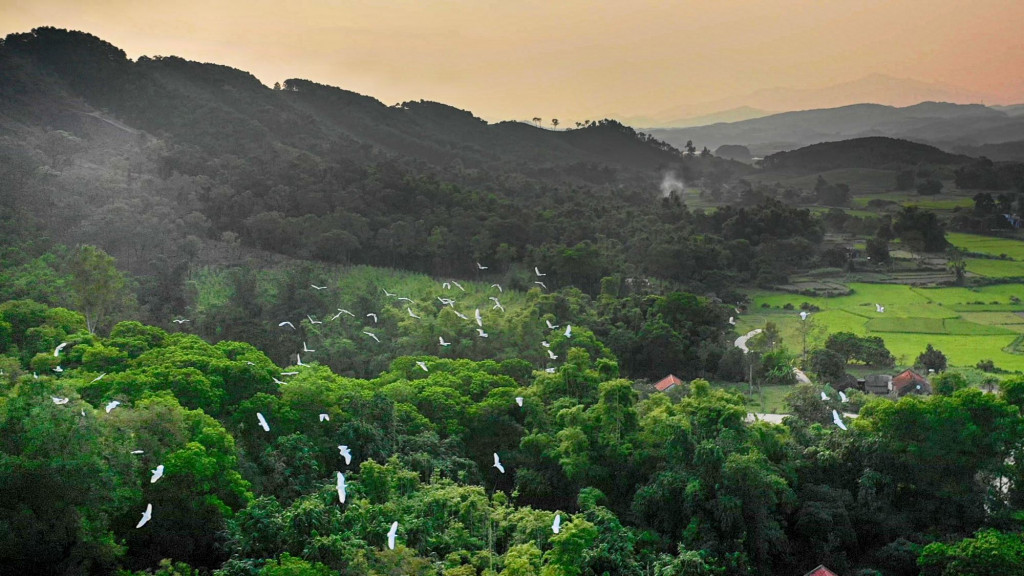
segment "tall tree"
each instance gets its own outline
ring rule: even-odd
[[[131,304],[124,277],[117,269],[113,258],[95,246],[83,245],[78,250],[71,262],[71,286],[76,307],[85,315],[89,332],[94,333],[98,325],[104,322],[114,312]]]

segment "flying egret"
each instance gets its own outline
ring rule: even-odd
[[[884,313],[885,309],[885,307],[881,305],[876,303],[875,305],[876,307],[876,312],[880,313]]]
[[[498,292],[501,293],[503,292],[501,285],[500,287],[500,284],[494,283],[496,284],[492,284],[491,287],[496,288],[500,291]]]
[[[136,528],[140,528],[146,524],[150,520],[152,516],[152,503],[148,503],[146,509],[142,514],[141,520],[137,523]]]
[[[555,518],[552,525],[552,531],[556,534],[560,533],[561,521],[560,514],[556,514]]]
[[[450,290],[451,288],[451,284],[448,282],[443,282],[442,284],[442,288],[445,289]]]
[[[437,297],[439,298],[438,299],[443,305],[452,306],[453,306],[456,301],[454,299]]]
[[[416,361],[416,365],[426,372],[429,372],[428,368],[425,362],[423,361]]]
[[[442,336],[438,336],[440,337],[438,338],[440,346],[445,347],[449,346],[452,344],[445,341]]]
[[[338,313],[332,316],[327,320],[332,321],[333,321],[338,319],[342,313],[342,312],[339,311]]]
[[[468,317],[460,312],[452,308],[452,310],[459,318],[464,320],[468,320]]]
[[[320,422],[329,421],[330,419],[329,414],[325,413],[320,413],[319,416],[319,420]]]
[[[51,398],[54,404],[59,405],[64,405],[68,403],[70,398],[66,397],[57,397],[51,396]]]
[[[421,317],[415,314],[411,309],[411,307],[407,307],[407,311],[410,317],[414,318],[415,319],[420,319]]]
[[[278,326],[281,327],[287,326],[294,330],[295,330],[295,326],[290,322],[289,321],[286,321],[279,323]]]
[[[52,369],[53,371],[57,373],[61,373],[64,371],[62,367],[58,365],[58,366]]]
[[[481,270],[485,270],[489,268],[486,266],[481,265],[478,261],[476,264],[478,269]]]
[[[102,373],[91,381],[91,383],[97,382],[98,381],[103,378],[106,374],[107,373]]]
[[[181,325],[188,322],[190,321],[187,319],[174,319],[173,322],[177,324]]]
[[[535,284],[539,285],[546,290],[547,288],[544,282],[538,281],[534,281]]]
[[[303,352],[306,353],[312,353],[317,351],[313,349],[309,349],[305,341],[303,343]]]
[[[348,446],[344,445],[339,445],[338,447],[340,455],[344,458],[346,465],[350,465],[352,457],[351,452]]]
[[[272,380],[277,384],[282,385],[286,383],[275,377],[272,377]]]
[[[369,336],[379,343],[381,341],[380,340],[376,335],[372,333],[367,331],[363,331],[363,334],[365,334]]]
[[[299,366],[308,366],[308,364],[303,363],[301,360],[301,355],[297,353],[296,356],[297,360],[296,365]]]
[[[57,346],[54,350],[54,357],[58,357],[60,353],[68,344],[68,342],[63,342]]]
[[[307,313],[307,319],[309,320],[310,324],[316,325],[317,324],[323,324],[323,322],[321,321],[316,320],[309,315]]]
[[[352,317],[355,317],[355,314],[348,310],[339,308],[338,310],[339,314],[346,314]]]
[[[411,303],[413,302],[412,299],[405,297],[398,297],[397,300],[399,301],[403,301]]]
[[[516,397],[515,400],[517,405],[521,407],[523,406],[524,398],[525,397]]]
[[[264,416],[258,411],[256,415],[257,417],[259,426],[263,428],[265,432],[269,432],[270,428]]]
[[[545,371],[548,373],[555,373],[555,371],[556,371],[554,367],[550,367],[545,369]]]
[[[565,330],[564,335],[567,338],[571,338],[572,332],[572,330],[571,325],[567,325]]]
[[[805,319],[809,316],[808,312],[804,311],[801,311],[800,314],[801,320],[807,320]]]
[[[841,400],[841,402],[845,403],[848,402],[848,398],[843,391],[839,391],[839,395]]]
[[[131,451],[131,454],[135,455],[139,455],[144,454],[144,451],[142,450],[135,450]]]
[[[373,313],[369,313],[365,315],[367,316],[365,317],[369,317],[373,319],[374,323],[376,323],[378,322],[378,318],[377,314]]]
[[[477,328],[478,336],[480,337],[487,338],[488,334],[481,328]]]
[[[164,465],[160,464],[153,470],[151,470],[152,474],[151,479],[151,484],[157,482],[164,474]]]
[[[461,284],[456,281],[452,280],[451,283],[456,287],[460,289],[460,291],[465,292],[465,290]]]
[[[105,405],[105,411],[106,413],[110,413],[110,412],[121,404],[121,402],[116,400],[114,400]]]
[[[311,287],[318,291],[327,289],[327,286],[318,286],[314,284],[311,284]]]
[[[559,328],[559,326],[551,323],[550,320],[545,319],[545,322],[549,330],[553,330]]]
[[[499,457],[497,453],[493,453],[494,462],[493,467],[497,468],[503,475],[505,472],[504,466],[501,463]]]
[[[548,274],[544,273],[541,273],[538,268],[538,267],[535,266],[535,274],[539,277],[545,276]]]
[[[551,360],[555,360],[559,357],[557,355],[553,353],[550,349],[547,349],[547,352]]]
[[[385,296],[389,297],[393,297],[397,295],[396,294],[388,292],[386,289],[382,288],[381,288]]]
[[[847,428],[843,422],[837,410],[832,410],[833,418],[834,423],[841,429],[845,431]]]
[[[297,371],[291,371],[287,372],[282,372],[281,375],[284,376],[291,376],[299,374],[299,372]]]
[[[496,301],[494,307],[493,305],[492,309],[499,309],[503,312],[505,311],[504,307],[498,302]]]
[[[728,322],[730,324],[734,326],[737,325],[733,316],[730,316]]]
[[[548,341],[543,341],[542,340],[541,345],[546,348],[550,348],[550,343],[546,342]]]
[[[392,551],[395,547],[395,540],[397,535],[398,523],[397,521],[393,522],[389,531],[387,534],[388,542],[388,546]]]
[[[337,491],[340,503],[344,504],[346,500],[346,485],[344,475],[339,471],[337,474]]]
[[[482,328],[482,316],[478,307],[475,311],[474,316],[475,314],[475,320],[478,325],[478,326]]]
[[[827,401],[830,399],[824,391],[821,391],[820,394],[821,400],[823,401]]]

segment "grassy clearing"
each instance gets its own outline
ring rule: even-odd
[[[752,293],[752,309],[738,319],[737,332],[744,333],[769,321],[779,326],[785,347],[799,355],[802,347],[801,321],[798,314],[802,302],[817,306],[822,310],[811,314],[810,321],[814,327],[808,336],[808,349],[821,345],[828,334],[842,331],[882,337],[901,365],[911,364],[929,343],[943,351],[954,366],[974,366],[979,360],[992,359],[1000,369],[1024,370],[1024,355],[1007,352],[1017,336],[1024,332],[1024,319],[1014,312],[1024,312],[1024,304],[1011,298],[1024,298],[1024,284],[1005,284],[975,288],[921,288],[904,285],[851,283],[852,293],[846,296],[819,298],[776,292]],[[885,314],[875,312],[875,303],[885,306]],[[794,305],[794,310],[783,309],[786,304]]]
[[[1012,260],[1003,260],[981,259],[969,258],[965,260],[967,272],[980,276],[992,278],[1024,278],[1024,262]]]
[[[952,244],[967,251],[995,256],[1005,255],[1010,258],[1024,261],[1024,240],[959,233],[948,233],[947,240]]]
[[[720,388],[741,393],[746,400],[746,407],[751,412],[764,413],[785,414],[789,413],[790,409],[785,400],[786,396],[793,391],[794,386],[764,386],[759,389],[755,387],[751,395],[749,385],[743,383],[722,383],[716,385]]]

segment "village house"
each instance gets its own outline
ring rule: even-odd
[[[654,386],[657,391],[662,392],[666,392],[672,388],[683,384],[683,381],[674,375],[670,374],[658,382]]]

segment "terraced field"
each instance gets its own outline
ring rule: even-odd
[[[795,353],[801,350],[801,342],[799,309],[803,303],[819,307],[820,311],[812,313],[810,321],[819,328],[809,333],[808,348],[822,342],[828,333],[843,331],[882,337],[901,365],[910,364],[929,343],[944,352],[952,365],[973,366],[980,360],[992,359],[998,367],[1010,370],[1024,370],[1024,355],[1010,352],[1012,344],[1024,331],[1024,284],[1003,284],[978,288],[920,288],[904,285],[851,283],[852,294],[828,298],[804,296],[778,292],[759,292],[751,294],[753,303],[749,312],[738,317],[737,331],[743,333],[771,321],[779,325],[785,346]],[[884,305],[885,313],[876,312],[875,304]],[[793,309],[784,309],[788,303]]]

